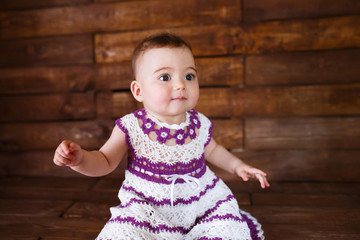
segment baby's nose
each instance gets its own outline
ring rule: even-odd
[[[184,90],[186,88],[184,80],[180,79],[176,81],[175,80],[174,87],[176,90]]]

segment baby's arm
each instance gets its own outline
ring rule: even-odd
[[[70,141],[66,140],[61,143],[56,150],[53,161],[57,165],[62,166],[66,166],[70,167],[74,170],[88,176],[103,176],[113,171],[119,164],[125,155],[128,149],[125,138],[125,134],[116,126],[115,126],[111,135],[107,142],[103,145],[99,151],[87,151],[81,148],[77,143]]]
[[[258,179],[260,183],[262,188],[268,187],[270,186],[266,178],[266,173],[258,169],[246,164],[241,160],[232,154],[228,151],[222,146],[217,144],[213,138],[212,138],[210,142],[205,149],[205,159],[216,166],[221,168],[228,172],[233,173],[231,174],[236,174],[241,177],[246,182],[250,177]]]

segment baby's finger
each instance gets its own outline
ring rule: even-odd
[[[259,174],[257,174],[256,177],[259,181],[261,186],[263,189],[270,186],[266,178],[266,177],[263,176]]]
[[[71,143],[67,141],[63,141],[59,146],[59,147],[65,155],[69,155],[71,153],[70,149],[70,145]]]
[[[66,166],[72,162],[67,159],[63,157],[59,154],[58,154],[56,155],[55,155],[54,159],[54,163],[59,166]]]
[[[249,178],[247,172],[242,170],[242,171],[236,173],[244,180],[242,181],[248,181]]]
[[[259,169],[255,168],[252,168],[248,170],[248,172],[253,174],[254,175],[260,174],[260,175],[264,176],[268,175],[266,173]]]

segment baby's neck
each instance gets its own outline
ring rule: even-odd
[[[159,115],[155,114],[147,110],[146,111],[161,122],[166,123],[170,125],[179,125],[184,122],[186,121],[186,113],[181,114],[177,115],[167,115],[169,116]]]

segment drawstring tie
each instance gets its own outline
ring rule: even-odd
[[[192,183],[190,182],[196,183],[198,188],[200,188],[200,182],[198,178],[192,177],[190,173],[186,174],[182,174],[184,175],[177,174],[174,174],[166,177],[164,178],[168,181],[171,181],[171,185],[170,189],[171,193],[171,207],[173,207],[174,199],[174,191],[175,183],[177,179],[182,179],[187,183]]]

